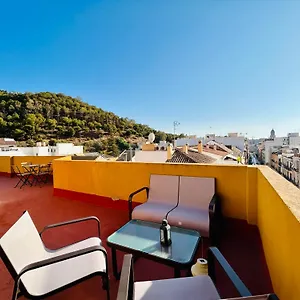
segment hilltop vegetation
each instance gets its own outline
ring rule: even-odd
[[[59,140],[71,140],[76,143],[83,143],[88,151],[94,151],[117,155],[121,151],[129,148],[130,144],[134,145],[139,140],[148,136],[150,132],[154,132],[156,136],[156,140],[163,140],[172,141],[174,135],[155,130],[146,125],[136,123],[135,121],[125,118],[119,117],[112,112],[108,112],[96,107],[83,102],[79,97],[75,98],[59,93],[42,92],[38,93],[14,93],[0,90],[0,137],[12,137],[19,141],[23,141],[23,144],[32,145],[37,141],[48,141],[52,144]]]

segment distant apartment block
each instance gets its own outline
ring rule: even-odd
[[[272,153],[271,162],[271,167],[279,173],[288,180],[293,183],[298,187],[300,188],[300,160],[299,149],[296,148],[292,150],[288,149],[283,149],[279,151],[276,151]]]
[[[49,146],[44,142],[37,142],[35,147],[17,147],[15,140],[11,139],[0,139],[0,156],[59,156],[79,154],[83,154],[83,146],[76,146],[72,143],[58,143],[54,146]]]

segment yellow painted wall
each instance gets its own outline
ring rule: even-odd
[[[63,158],[60,156],[14,156],[12,160],[12,164],[15,165],[17,165],[22,172],[23,168],[21,167],[21,163],[25,162],[29,162],[33,164],[46,164],[53,161],[54,159]]]
[[[12,157],[8,156],[0,156],[0,172],[7,173],[11,173],[11,163]]]
[[[207,165],[146,163],[114,162],[74,161],[65,158],[54,161],[54,184],[55,188],[121,199],[127,199],[131,192],[143,186],[148,186],[150,174],[160,174],[207,177],[215,177],[217,181],[217,191],[222,200],[224,216],[247,220],[250,224],[257,224],[259,229],[266,259],[274,290],[281,300],[298,300],[300,293],[300,207],[300,190],[286,180],[280,175],[268,167]],[[145,194],[141,194],[134,201],[145,202]]]
[[[257,177],[258,187],[257,219],[265,255],[271,278],[274,290],[281,300],[296,300],[300,299],[300,228],[300,213],[299,209],[300,199],[300,190],[284,179],[280,175],[269,168],[263,167],[258,171]]]
[[[157,174],[176,175],[206,177],[215,177],[217,180],[217,192],[223,202],[223,211],[226,216],[247,220],[247,171],[247,166],[200,165],[192,164],[141,163],[125,162],[78,161],[64,160],[55,160],[53,165],[54,171],[54,188],[109,197],[127,200],[130,193],[141,187],[149,185],[150,174]],[[134,201],[145,202],[145,192],[135,197]]]
[[[142,147],[142,151],[154,151],[156,146],[154,145],[156,144],[143,144]]]
[[[246,196],[246,200],[247,220],[249,224],[257,224],[257,177],[258,171],[257,167],[253,166],[247,166],[247,177]]]

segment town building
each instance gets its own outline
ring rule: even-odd
[[[58,143],[54,146],[49,146],[44,142],[37,142],[35,147],[17,147],[15,140],[14,142],[10,140],[5,142],[11,146],[1,144],[0,149],[0,156],[59,156],[79,154],[83,154],[83,146],[76,146],[72,143]]]
[[[165,140],[158,143],[152,143],[148,142],[141,145],[140,144],[138,149],[132,150],[132,149],[123,151],[117,159],[117,161],[149,162],[156,162],[161,163],[168,162],[185,163],[228,164],[237,164],[240,156],[241,160],[240,163],[244,162],[242,158],[244,154],[240,150],[234,147],[231,149],[214,141],[210,141],[204,146],[201,140],[195,145],[186,144],[183,146],[179,146],[174,149],[172,143],[168,144]]]
[[[203,140],[204,144],[205,144],[210,141],[214,141],[224,145],[231,148],[232,147],[234,147],[240,150],[240,151],[244,151],[245,147],[245,137],[236,133],[228,133],[228,135],[226,136],[217,136],[214,134],[206,134]]]
[[[299,148],[289,149],[291,148],[283,148],[281,149],[273,152],[271,158],[271,167],[288,180],[295,184],[298,187],[300,187],[300,161]]]
[[[0,138],[0,152],[3,151],[11,151],[9,150],[13,148],[16,147],[16,141],[14,139],[10,138]]]

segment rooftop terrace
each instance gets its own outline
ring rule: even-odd
[[[196,164],[168,164],[117,162],[74,161],[69,157],[53,160],[54,185],[50,184],[41,188],[37,187],[26,187],[22,190],[13,188],[16,182],[16,178],[0,177],[0,237],[18,219],[24,210],[28,210],[38,229],[42,229],[45,225],[76,218],[92,215],[97,216],[101,222],[101,238],[106,248],[106,238],[128,221],[127,204],[128,195],[136,189],[149,184],[149,174],[161,174],[212,177],[216,178],[218,194],[222,202],[222,210],[225,217],[225,224],[220,246],[220,250],[253,294],[268,293],[274,291],[280,299],[297,300],[300,292],[300,260],[298,256],[300,248],[300,191],[294,186],[268,167],[200,165]],[[88,223],[80,226],[62,227],[45,233],[44,240],[49,248],[57,248],[85,237],[96,234]],[[91,279],[86,282],[56,295],[52,299],[102,299],[106,298],[96,279]],[[139,259],[135,265],[136,280],[147,280],[173,277],[173,269],[144,259]],[[0,299],[9,299],[12,291],[13,282],[1,261],[0,266]],[[222,297],[236,297],[236,292],[222,272],[217,269],[217,286]],[[20,164],[20,160],[45,163],[46,158],[30,157],[28,158],[1,158],[0,163],[0,171],[4,175],[10,173],[9,164]],[[111,274],[111,285],[112,295],[111,299],[115,299],[118,283]],[[141,196],[136,199],[136,205],[146,200]],[[122,263],[122,254],[118,253],[119,269]],[[195,257],[201,257],[201,248]],[[111,267],[110,250],[108,252]]]
[[[16,179],[0,177],[1,196],[0,201],[0,237],[4,234],[15,221],[20,217],[24,210],[28,210],[38,229],[42,229],[45,225],[91,215],[97,216],[101,222],[101,238],[104,242],[105,247],[109,250],[105,242],[108,236],[128,221],[128,215],[126,211],[112,208],[107,208],[84,202],[53,196],[53,187],[49,185],[42,187],[26,187],[20,190],[12,188],[16,183]],[[227,218],[220,249],[225,256],[238,273],[253,294],[258,294],[272,291],[272,288],[262,249],[259,233],[255,226],[249,226],[246,222]],[[44,241],[49,248],[58,248],[86,237],[97,234],[93,224],[75,225],[63,227],[47,232],[44,237]],[[106,299],[105,294],[99,286],[99,279],[93,278],[86,282],[51,297],[51,299]],[[166,266],[143,259],[139,259],[135,265],[136,280],[144,280],[170,278],[173,276],[173,270]],[[10,299],[13,288],[13,281],[3,263],[0,262],[0,299]],[[217,274],[218,286],[223,296],[232,296],[237,294],[220,270]],[[111,281],[112,299],[116,298],[118,283],[111,274]],[[123,261],[120,252],[118,261],[120,269]],[[201,249],[199,249],[197,257],[201,255]]]

